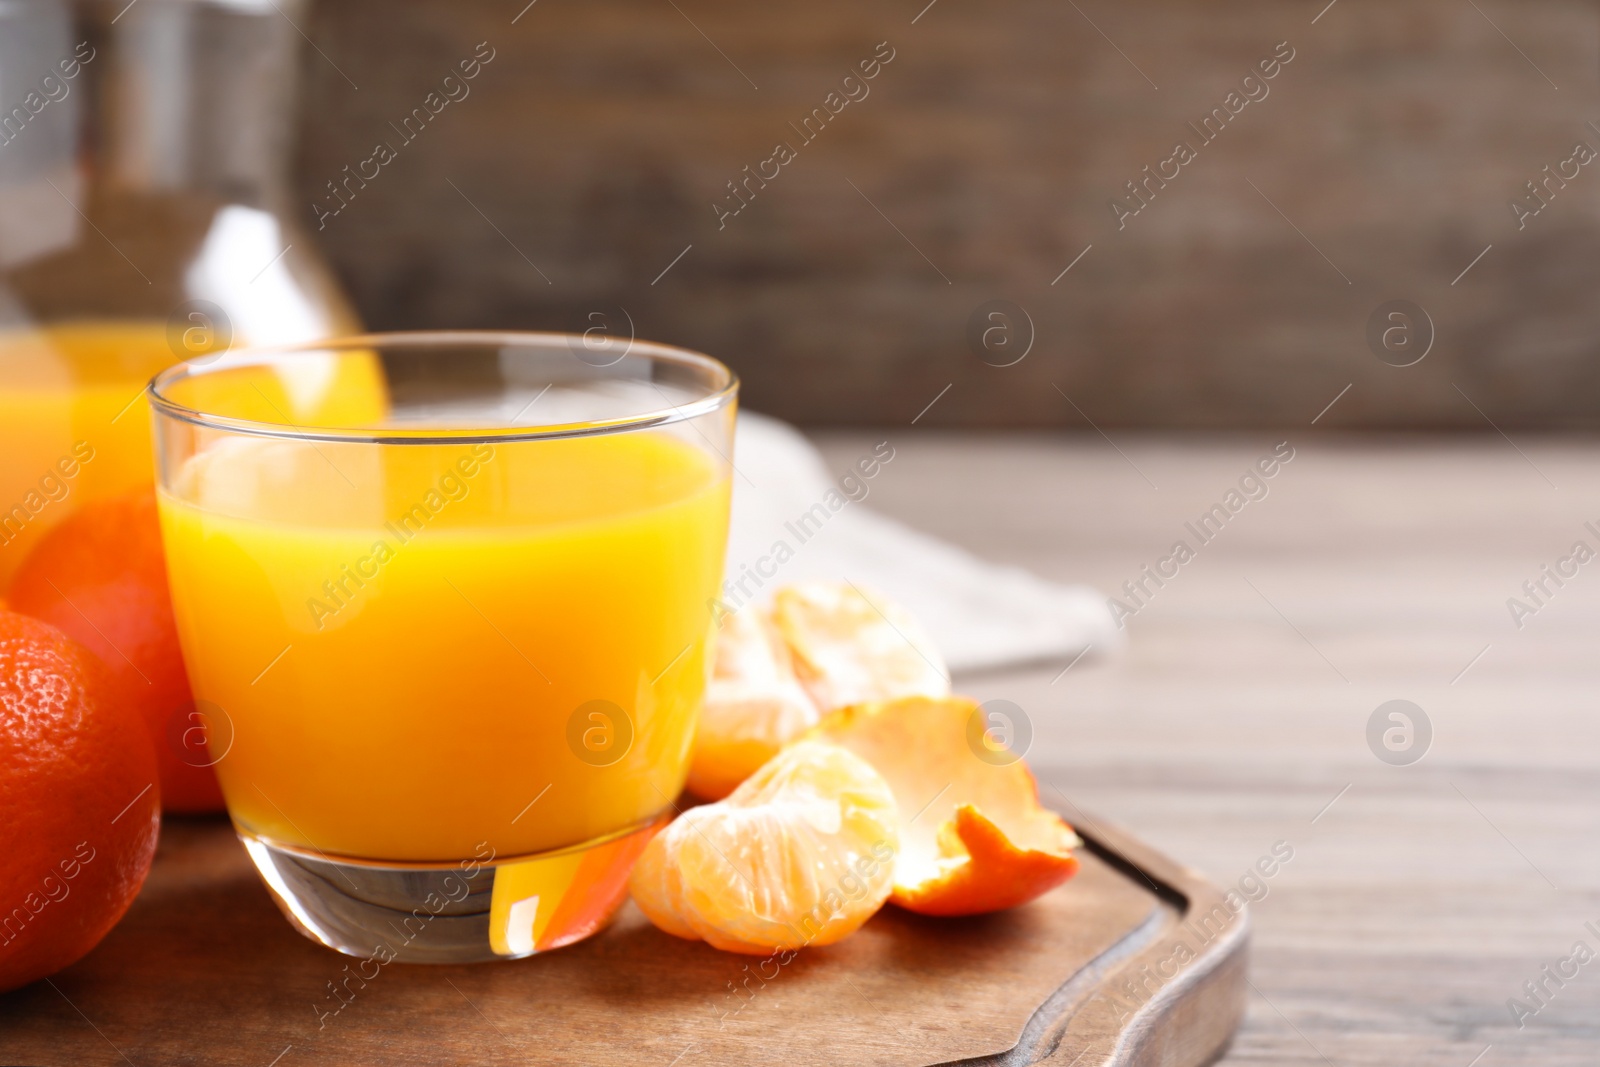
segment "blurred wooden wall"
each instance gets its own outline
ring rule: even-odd
[[[310,15],[298,180],[305,218],[373,326],[582,328],[591,310],[625,307],[640,336],[700,347],[735,366],[750,406],[809,423],[911,422],[934,426],[1304,427],[1349,384],[1318,426],[1530,429],[1600,423],[1600,163],[1584,167],[1521,229],[1508,203],[1582,141],[1600,150],[1600,18],[1593,3],[1565,0],[1305,0],[995,0],[829,0],[751,5],[718,0],[466,0],[326,0]],[[1424,307],[1437,333],[1426,359],[1406,368],[1380,362],[1365,338],[1372,311],[1397,297]],[[1037,337],[1015,365],[969,344],[969,318],[994,299],[1024,307]],[[885,40],[895,57],[810,145],[791,129]],[[1208,146],[1190,130],[1285,40],[1295,56]],[[409,145],[391,130],[482,41],[495,56]],[[1186,139],[1198,155],[1120,231],[1108,202]],[[397,156],[317,233],[314,203],[383,138],[398,146]],[[712,205],[783,141],[798,155],[721,230]]]

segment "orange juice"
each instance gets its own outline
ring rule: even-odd
[[[162,518],[182,645],[230,811],[242,828],[271,841],[346,857],[406,861],[458,860],[487,845],[501,858],[564,848],[637,826],[667,808],[682,786],[708,665],[709,604],[720,579],[730,492],[725,471],[696,445],[661,430],[574,438],[480,444],[353,444],[266,437],[227,437],[194,454],[161,491]]]
[[[153,475],[149,408],[141,393],[152,374],[176,361],[167,344],[163,324],[129,322],[102,324],[81,323],[34,331],[0,334],[0,591],[38,537],[80,504],[149,484]]]
[[[22,331],[0,332],[0,593],[9,585],[11,575],[43,533],[84,503],[150,485],[153,471],[149,402],[144,397],[145,384],[154,373],[178,361],[160,321],[81,321]],[[338,380],[312,384],[317,397],[295,410],[299,418],[369,419],[382,410],[382,387],[373,364],[347,360],[338,364]]]

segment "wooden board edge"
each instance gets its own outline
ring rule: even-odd
[[[1166,928],[1104,974],[1097,992],[1065,1019],[1050,1053],[1034,1062],[1081,1067],[1204,1067],[1222,1056],[1243,1017],[1248,986],[1247,974],[1251,921],[1246,903],[1235,895],[1238,911],[1232,907],[1225,892],[1196,871],[1170,859],[1122,828],[1084,818],[1078,828],[1088,846],[1160,897],[1170,916]]]
[[[1149,920],[1069,980],[1035,1011],[1016,1046],[1005,1052],[948,1063],[942,1067],[1016,1067],[1041,1064],[1051,1067],[1207,1067],[1224,1053],[1243,1016],[1246,995],[1250,917],[1242,899],[1234,912],[1224,892],[1197,872],[1171,860],[1120,828],[1096,822],[1080,811],[1074,824],[1090,850],[1132,882],[1150,890],[1157,900]]]

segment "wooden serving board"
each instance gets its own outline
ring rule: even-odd
[[[300,937],[279,914],[225,820],[168,820],[152,875],[128,915],[93,954],[59,975],[0,997],[0,1062],[11,1064],[203,1064],[297,1067],[302,1064],[564,1064],[666,1067],[759,1063],[794,1065],[1054,1064],[1060,1067],[1198,1067],[1218,1057],[1242,1016],[1249,917],[1229,911],[1219,890],[1117,829],[1077,826],[1088,845],[1078,877],[1029,905],[1000,914],[961,920],[929,919],[888,906],[856,935],[833,947],[806,950],[787,963],[726,954],[662,934],[628,904],[614,926],[586,942],[527,960],[466,966],[384,966],[343,957]]]

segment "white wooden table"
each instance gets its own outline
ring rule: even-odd
[[[892,429],[815,435],[836,471],[887,434],[898,457],[874,483],[870,505],[992,558],[1112,592],[1160,557],[1262,455],[1288,436],[1296,457],[1130,621],[1126,649],[1108,659],[1085,659],[1058,679],[1063,664],[957,678],[959,688],[981,699],[1010,698],[1029,712],[1036,732],[1030,759],[1044,782],[1224,883],[1235,883],[1280,840],[1295,850],[1256,905],[1250,1014],[1225,1063],[1480,1067],[1600,1063],[1600,957],[1585,965],[1518,1028],[1506,1003],[1534,979],[1583,941],[1600,953],[1600,865],[1600,558],[1581,568],[1517,629],[1506,602],[1581,540],[1600,551],[1600,473],[1600,443],[1498,437],[1365,439],[1306,432],[1217,439],[1104,436],[974,436]],[[1432,722],[1431,748],[1407,767],[1380,762],[1365,738],[1370,715],[1391,698],[1415,702]]]

